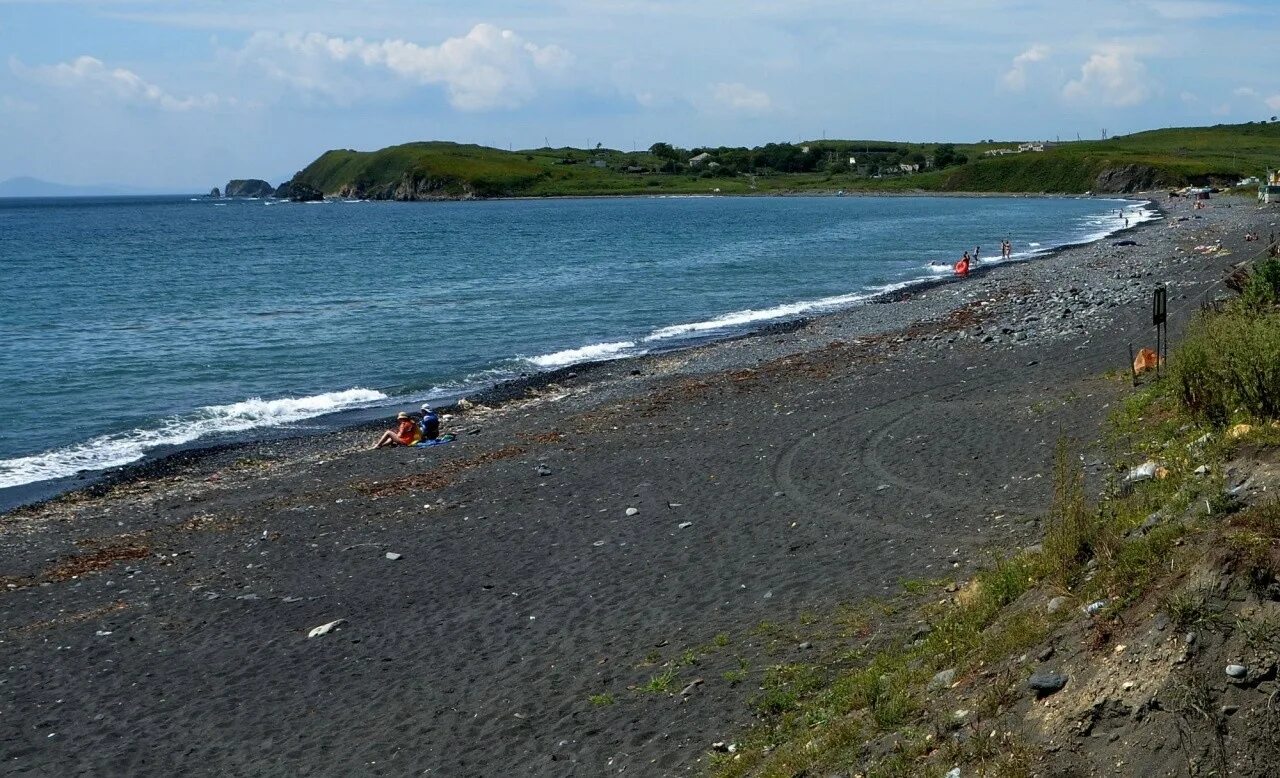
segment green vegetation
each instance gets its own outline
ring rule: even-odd
[[[1050,144],[1046,150],[987,157],[989,151],[1017,149],[1019,143],[929,144],[847,140],[773,143],[758,147],[708,147],[685,149],[658,142],[645,151],[626,152],[610,149],[545,148],[515,151],[443,142],[411,143],[371,152],[329,150],[297,174],[292,181],[328,195],[380,199],[421,199],[666,194],[739,194],[845,190],[892,191],[1059,192],[1109,191],[1214,182],[1229,183],[1280,164],[1280,122],[1155,130],[1104,140]]]
[[[1272,419],[1280,418],[1280,312],[1274,307],[1280,292],[1280,260],[1268,259],[1255,267],[1243,284],[1240,300],[1224,312],[1201,313],[1190,327],[1171,372],[1182,403],[1191,411],[1214,423],[1223,424],[1238,408],[1257,418]]]
[[[601,693],[588,696],[589,701],[593,706],[600,707],[612,706],[616,701],[613,695],[609,693]]]
[[[673,691],[677,678],[677,674],[675,668],[668,668],[660,673],[651,677],[647,683],[641,687],[642,691],[658,694],[667,694]]]

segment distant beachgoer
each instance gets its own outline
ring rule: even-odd
[[[968,275],[970,269],[971,261],[969,253],[966,251],[958,262],[954,265],[954,272],[958,275],[963,277]]]
[[[424,403],[421,408],[422,412],[422,417],[420,423],[421,440],[435,440],[439,438],[439,430],[440,428],[439,417],[432,409],[430,405]]]
[[[979,262],[981,247],[976,245],[973,257],[973,263],[976,264]]]
[[[376,449],[393,445],[412,446],[420,440],[421,431],[417,422],[407,413],[402,412],[397,415],[397,430],[386,430],[374,447]]]

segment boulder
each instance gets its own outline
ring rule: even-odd
[[[220,189],[217,187],[213,187],[208,196],[211,198],[221,198],[222,196]]]

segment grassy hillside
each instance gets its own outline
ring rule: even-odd
[[[885,191],[1061,192],[1126,191],[1200,183],[1228,183],[1280,165],[1280,123],[1153,130],[1107,140],[1063,143],[1044,151],[985,158],[989,149],[1017,147],[1017,142],[944,145],[826,139],[799,144],[770,144],[752,149],[727,147],[680,149],[657,143],[651,151],[625,152],[609,149],[547,148],[513,151],[443,142],[411,143],[370,152],[332,150],[320,156],[292,180],[326,194],[381,199],[448,199],[478,197],[719,193],[734,194],[848,190]],[[903,173],[899,164],[920,164],[921,173]],[[709,155],[699,166],[688,161],[701,153]]]

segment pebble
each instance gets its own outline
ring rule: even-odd
[[[625,515],[629,517],[637,515],[639,513],[639,509],[634,507],[628,507],[625,511]]]
[[[1051,599],[1050,599],[1046,607],[1047,613],[1055,613],[1067,604],[1067,598],[1064,596],[1057,596]]]
[[[1210,468],[1206,465],[1201,465],[1195,469],[1194,473],[1199,476],[1202,476],[1208,474]]]
[[[539,465],[536,469],[537,474],[544,477],[546,476],[550,476],[553,472],[551,468],[547,466],[543,465]]]
[[[1225,671],[1226,675],[1235,679],[1242,679],[1248,674],[1248,669],[1244,665],[1236,664],[1230,664],[1226,666]]]
[[[693,522],[689,521],[685,521],[687,522],[682,522],[677,525],[679,529],[684,529],[689,527],[693,525]]]
[[[1067,683],[1067,678],[1062,674],[1050,671],[1039,671],[1031,676],[1028,680],[1028,687],[1035,692],[1038,698],[1044,697],[1060,691]]]
[[[402,555],[398,553],[392,552],[388,552],[385,554],[385,558],[391,561],[397,561],[401,559]]]

